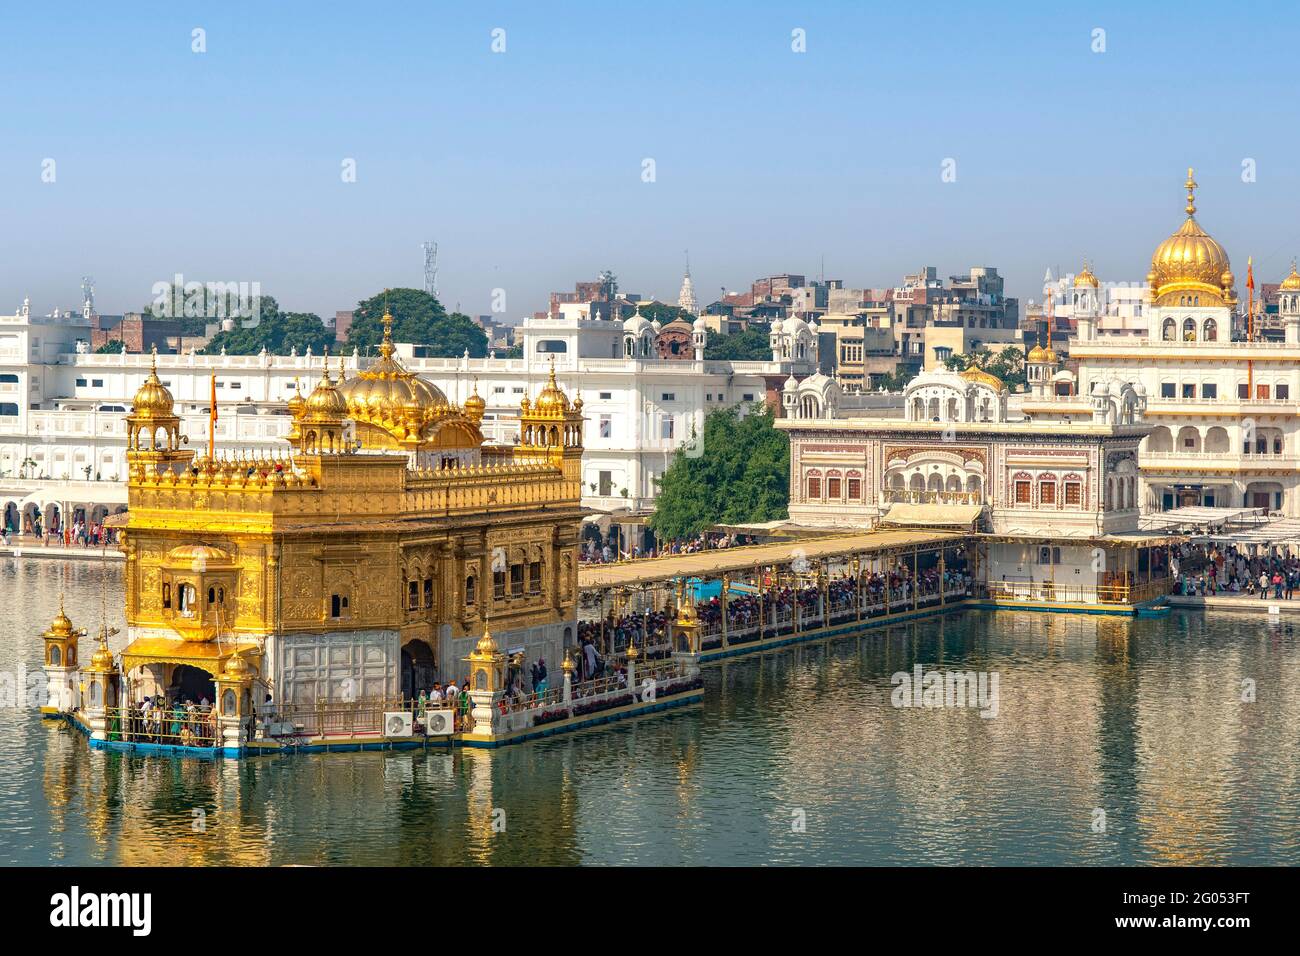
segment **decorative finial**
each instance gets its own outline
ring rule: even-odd
[[[1186,213],[1190,217],[1196,212],[1194,191],[1198,186],[1193,177],[1193,168],[1188,166],[1188,171],[1187,180],[1184,185],[1187,190],[1187,200]]]
[[[156,375],[156,368],[157,346],[155,342],[151,347],[151,371]],[[125,350],[125,342],[124,344],[124,352]]]

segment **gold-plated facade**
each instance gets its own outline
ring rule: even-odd
[[[127,671],[158,663],[152,679],[162,684],[181,663],[217,676],[235,653],[275,692],[298,699],[331,697],[348,668],[365,673],[363,692],[392,694],[409,688],[400,672],[412,642],[425,647],[413,656],[449,677],[487,624],[514,641],[522,634],[558,656],[576,615],[582,428],[581,401],[571,403],[551,378],[535,403],[523,398],[519,446],[484,446],[476,421],[396,362],[386,321],[380,362],[341,384],[325,369],[310,395],[291,398],[290,450],[282,456],[202,458],[182,449],[170,396],[152,374],[127,415],[132,437],[129,453],[129,520],[121,539],[126,556],[126,616],[132,642],[122,654]],[[470,455],[430,460],[419,452],[438,446],[449,427]],[[313,654],[313,672],[302,663]]]

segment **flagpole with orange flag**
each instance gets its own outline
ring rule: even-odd
[[[215,427],[218,419],[216,385],[216,377],[215,372],[211,374],[210,389],[210,417],[209,430],[208,457],[210,461],[215,461]]]
[[[1254,342],[1254,333],[1253,314],[1255,285],[1253,275],[1253,257],[1248,257],[1248,266],[1246,282],[1248,293],[1247,328],[1247,342]],[[1247,399],[1254,398],[1253,371],[1253,360],[1248,360],[1247,364],[1248,378],[1248,390]]]

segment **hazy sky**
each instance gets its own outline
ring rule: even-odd
[[[174,272],[199,281],[257,281],[285,307],[331,314],[387,286],[423,284],[421,240],[438,240],[440,298],[473,314],[488,312],[499,287],[512,320],[544,306],[546,295],[611,267],[625,288],[675,301],[687,247],[701,301],[775,271],[819,272],[857,286],[884,286],[927,263],[950,275],[976,263],[998,266],[1021,298],[1037,298],[1045,266],[1073,270],[1086,255],[1102,280],[1143,280],[1153,246],[1181,223],[1186,166],[1196,166],[1201,223],[1226,246],[1240,281],[1251,253],[1260,281],[1278,281],[1300,247],[1300,82],[1292,75],[1300,44],[1293,5],[1269,4],[1043,3],[747,3],[6,3],[0,29],[0,312],[8,314],[27,293],[38,311],[79,305],[79,277],[94,274],[101,312],[140,308]],[[206,53],[191,52],[195,27],[206,30]],[[792,51],[792,30],[806,30],[806,53]],[[1242,182],[1244,159],[1254,160],[1257,182]],[[356,182],[342,181],[344,160],[356,160]],[[495,28],[504,29],[505,53],[491,51]],[[1095,28],[1105,29],[1105,52],[1093,53]],[[54,159],[54,183],[42,182],[44,160]],[[940,176],[947,158],[955,160],[956,182]],[[654,182],[642,181],[645,159],[654,160]]]

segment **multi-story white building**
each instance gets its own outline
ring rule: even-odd
[[[709,361],[704,323],[673,323],[663,328],[637,315],[624,322],[589,318],[590,310],[575,306],[554,315],[526,319],[520,330],[523,358],[429,358],[420,347],[398,344],[400,361],[460,405],[475,392],[487,403],[481,427],[489,441],[516,442],[520,399],[543,386],[552,365],[564,390],[585,400],[584,506],[609,515],[630,536],[652,507],[657,483],[678,450],[702,436],[704,417],[713,409],[764,401],[775,405],[785,379],[809,375],[817,367],[815,336],[799,335],[773,343],[777,357],[767,362]],[[150,371],[151,355],[88,352],[89,326],[80,318],[32,317],[25,309],[0,319],[0,511],[9,527],[19,530],[40,510],[48,524],[55,515],[96,517],[125,506],[125,410]],[[299,382],[307,388],[321,369],[322,355],[203,355],[192,352],[157,356],[158,374],[175,398],[176,410],[191,446],[207,444],[214,375],[218,411],[216,447],[270,452],[282,446],[290,424],[286,404]],[[692,358],[661,358],[655,343],[660,335],[691,338]],[[341,357],[347,372],[369,365],[374,359],[354,354]]]
[[[1129,383],[1145,394],[1151,434],[1142,442],[1140,457],[1144,510],[1169,510],[1181,506],[1258,507],[1300,517],[1300,405],[1300,277],[1293,268],[1278,292],[1283,341],[1242,340],[1233,275],[1227,253],[1195,220],[1194,181],[1188,171],[1186,221],[1153,253],[1139,334],[1107,326],[1102,313],[1100,282],[1086,269],[1075,278],[1068,296],[1077,334],[1069,342],[1069,356],[1078,365],[1076,373],[1054,372],[1056,355],[1041,356],[1040,389],[1021,406],[1028,417],[1055,421],[1083,419],[1091,415],[1091,400],[1114,379]],[[1054,393],[1073,390],[1078,398],[1072,403],[1061,403]]]

